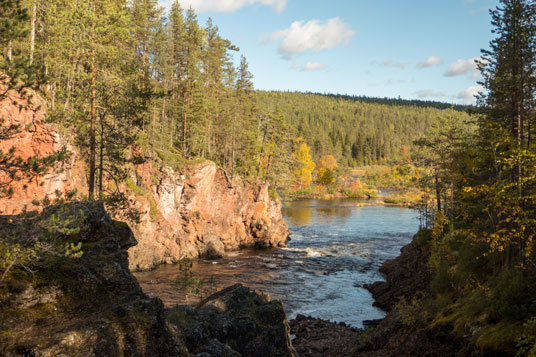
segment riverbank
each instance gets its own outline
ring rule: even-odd
[[[402,251],[400,256],[384,263],[380,269],[387,277],[387,281],[368,286],[376,300],[376,305],[389,312],[385,318],[373,324],[374,328],[360,330],[348,325],[299,315],[288,325],[282,303],[240,285],[234,285],[205,298],[197,306],[181,305],[165,309],[160,299],[148,298],[128,269],[126,249],[136,244],[133,233],[126,224],[112,220],[101,205],[91,206],[81,203],[48,208],[42,215],[2,217],[0,233],[6,236],[30,235],[30,242],[49,242],[67,236],[82,244],[80,254],[72,246],[66,255],[42,256],[38,261],[15,267],[6,280],[6,290],[1,298],[0,321],[0,352],[9,355],[24,354],[74,354],[101,355],[126,354],[180,356],[190,353],[207,353],[211,355],[279,355],[294,356],[296,352],[303,356],[348,355],[377,356],[448,356],[463,351],[472,351],[463,341],[455,339],[440,329],[432,329],[416,320],[414,298],[426,292],[431,276],[427,269],[427,252],[417,235]],[[313,285],[303,288],[309,292],[322,281],[343,271],[339,261],[331,270],[313,270],[303,267],[300,274]],[[70,230],[70,226],[63,227],[61,234],[52,236],[49,229],[59,213],[75,226],[78,218],[84,223],[79,231]],[[332,287],[341,293],[345,288],[355,291],[360,289],[350,283],[356,279],[351,276],[342,281],[335,281]],[[285,264],[285,256],[276,264],[265,261],[264,268],[267,272]],[[324,295],[330,305],[338,305],[337,298],[329,288]],[[341,311],[347,317],[349,309],[362,308],[342,300]],[[311,259],[316,264],[324,260],[332,267],[331,257],[312,255]],[[274,279],[287,279],[275,273]],[[322,250],[304,251],[308,255]],[[319,306],[312,304],[313,311],[318,311]],[[290,287],[295,291],[297,285],[291,282]]]
[[[376,283],[366,286],[375,299],[375,305],[388,313],[383,319],[368,322],[365,329],[358,330],[340,323],[316,319],[302,316],[290,321],[291,332],[295,337],[293,343],[300,356],[348,355],[373,357],[400,356],[484,356],[481,352],[474,348],[467,340],[451,335],[449,331],[426,323],[418,318],[421,303],[428,294],[432,276],[428,266],[429,251],[420,242],[422,233],[416,235],[410,244],[401,249],[401,253],[397,258],[386,261],[379,270],[386,276],[386,281]],[[341,346],[346,346],[345,350],[341,352]]]
[[[269,294],[275,299],[282,300],[289,318],[294,318],[297,314],[310,315],[318,318],[341,321],[359,328],[364,320],[378,319],[384,316],[382,311],[373,306],[374,300],[362,285],[373,283],[383,278],[379,270],[382,262],[397,257],[402,247],[408,244],[418,228],[418,215],[415,210],[399,207],[371,206],[357,207],[355,200],[302,200],[283,207],[282,214],[292,233],[288,247],[261,251],[247,250],[232,252],[226,257],[215,260],[204,259],[192,261],[191,276],[200,282],[212,283],[215,290],[237,283],[241,283]],[[181,285],[176,283],[186,280],[184,272],[176,265],[162,265],[151,271],[134,273],[147,295],[162,299],[166,306],[195,302],[198,298],[192,294],[186,298],[181,291]],[[356,306],[350,312],[348,306]]]
[[[312,194],[305,194],[294,196],[290,199],[284,199],[282,200],[284,204],[288,204],[294,201],[313,200],[355,200],[355,207],[372,206],[408,207],[415,207],[422,202],[422,197],[423,193],[419,190],[413,189],[381,188],[381,189],[370,191],[371,193],[364,195],[358,195],[356,196],[348,195],[343,192]]]

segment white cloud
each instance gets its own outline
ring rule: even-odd
[[[288,0],[180,0],[181,7],[186,8],[192,7],[194,9],[199,12],[209,12],[232,13],[243,7],[259,4],[273,7],[274,11],[279,14],[283,12],[286,6]],[[170,7],[173,0],[161,0],[160,3],[166,7]]]
[[[474,61],[481,59],[477,57],[475,58],[471,58],[466,60],[460,59],[453,63],[449,67],[445,73],[445,76],[449,77],[456,76],[464,75],[477,70],[477,65]]]
[[[457,95],[457,98],[462,100],[463,104],[474,104],[476,100],[475,97],[480,92],[484,91],[484,87],[480,86],[470,86],[465,90],[461,92]]]
[[[443,92],[431,90],[421,90],[414,93],[420,98],[434,98],[447,97],[447,95]]]
[[[314,71],[323,70],[327,68],[327,66],[321,63],[315,62],[308,62],[302,67],[300,67],[300,70],[303,71]]]
[[[443,64],[443,60],[438,56],[430,56],[422,62],[419,63],[415,66],[418,68],[423,69],[421,68],[426,68]]]
[[[294,21],[288,29],[277,31],[271,34],[268,41],[279,41],[278,51],[286,58],[288,59],[293,55],[311,50],[320,50],[329,49],[349,44],[355,33],[350,26],[337,17],[325,21],[315,20],[311,20],[307,22],[301,21]]]

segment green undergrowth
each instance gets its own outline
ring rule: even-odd
[[[527,356],[536,356],[536,299],[536,278],[519,268],[501,268],[500,257],[487,252],[483,243],[468,239],[468,234],[464,229],[444,231],[438,234],[438,230],[421,230],[414,239],[424,251],[431,252],[428,264],[433,274],[429,292],[410,301],[400,301],[396,306],[400,321],[406,326],[421,325],[433,329],[448,330],[453,337],[469,340],[475,350],[485,355],[489,354]]]
[[[345,185],[340,183],[336,183],[328,185],[320,185],[312,184],[308,186],[295,189],[296,190],[289,190],[285,191],[285,197],[288,199],[299,199],[308,198],[323,199],[344,198],[348,198],[364,200],[376,198],[377,194],[376,189],[367,187],[367,186],[360,184]]]
[[[426,170],[415,166],[411,164],[396,164],[394,165],[374,165],[355,168],[354,171],[360,175],[363,182],[365,184],[372,187],[376,187],[402,189],[410,189],[418,186],[419,180],[426,174]]]
[[[132,192],[137,195],[143,196],[147,195],[147,191],[142,187],[138,186],[131,178],[127,178],[125,182],[126,185],[128,189]]]
[[[188,166],[205,162],[208,160],[201,158],[197,158],[189,159],[184,156],[182,152],[169,142],[162,139],[159,132],[155,132],[151,133],[152,139],[151,141],[145,132],[140,132],[137,142],[145,156],[150,158],[158,164],[162,164],[170,167],[177,171],[181,171]]]
[[[149,191],[145,188],[137,185],[131,178],[127,178],[125,182],[128,189],[136,195],[145,197],[148,201],[149,205],[149,214],[151,218],[154,222],[158,221],[158,215],[159,211],[156,203]]]

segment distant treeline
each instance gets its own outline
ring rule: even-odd
[[[344,94],[325,93],[305,91],[306,92],[292,91],[269,91],[276,93],[295,93],[309,95],[309,94],[323,96],[338,99],[368,103],[373,103],[397,106],[405,106],[426,107],[440,109],[452,109],[465,112],[475,108],[473,105],[465,105],[450,103],[435,101],[431,101],[412,99],[393,98],[383,97],[384,98],[377,97],[373,97]]]
[[[328,95],[309,93],[270,91],[257,91],[258,104],[262,110],[280,109],[288,122],[296,131],[296,135],[302,137],[311,147],[312,154],[315,160],[327,154],[333,154],[342,165],[354,166],[397,162],[415,150],[414,141],[423,137],[427,129],[435,122],[449,117],[466,119],[470,116],[463,110],[469,107],[451,105],[445,103],[360,97],[344,95]]]

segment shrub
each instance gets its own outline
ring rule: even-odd
[[[497,319],[503,319],[517,321],[522,321],[527,319],[530,315],[530,306],[533,300],[534,293],[533,284],[523,277],[523,272],[516,269],[509,269],[500,273],[495,279],[491,279],[490,283],[493,288],[492,292],[491,307],[492,312]]]
[[[335,182],[335,176],[332,170],[331,170],[327,168],[323,168],[319,170],[318,177],[318,182],[323,185],[329,185]]]
[[[523,324],[523,329],[524,331],[522,335],[517,341],[517,345],[518,349],[516,357],[521,357],[525,356],[536,357],[536,317],[532,317]]]
[[[427,246],[431,242],[432,238],[431,230],[426,228],[421,228],[417,233],[415,237],[416,242],[422,247]]]

